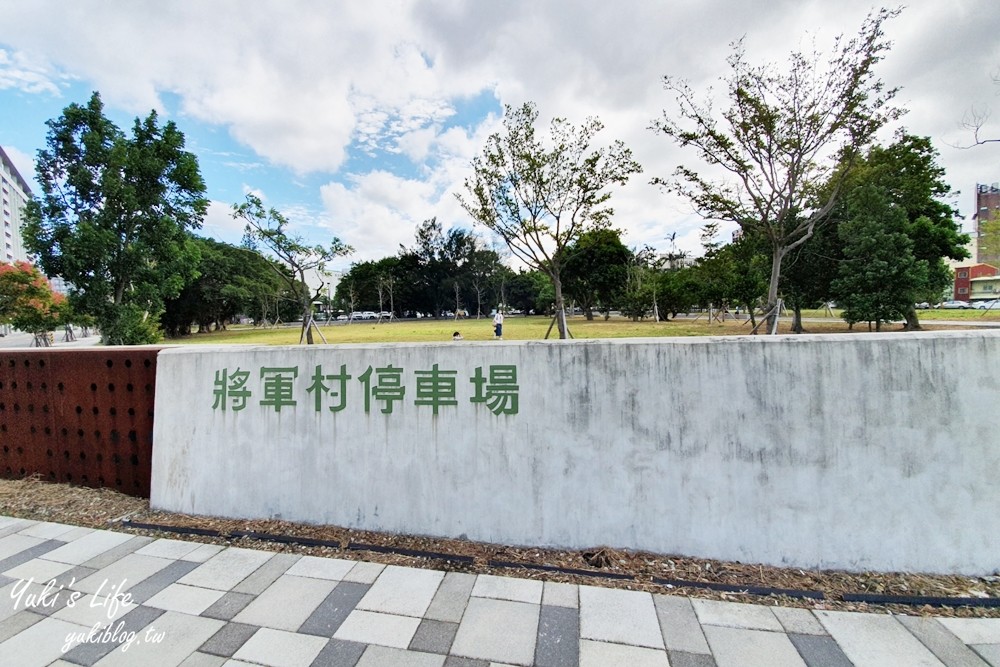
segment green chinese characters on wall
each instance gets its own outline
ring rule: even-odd
[[[298,366],[278,367],[260,367],[252,371],[238,367],[233,370],[223,368],[215,371],[212,410],[239,412],[254,404],[277,413],[298,409],[301,403],[304,409],[337,413],[348,409],[351,397],[368,413],[377,410],[384,414],[392,414],[395,405],[411,399],[413,405],[437,415],[443,409],[456,408],[466,400],[472,404],[483,404],[495,415],[516,415],[519,408],[517,370],[516,365],[493,365],[476,367],[472,376],[467,379],[469,384],[460,383],[457,370],[443,369],[436,363],[429,369],[414,370],[409,373],[391,363],[382,367],[369,366],[356,376],[349,373],[346,364],[330,367],[317,364],[312,370],[301,373]]]

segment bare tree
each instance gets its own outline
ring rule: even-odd
[[[819,53],[791,52],[787,71],[781,73],[772,65],[754,66],[747,61],[742,42],[735,43],[728,64],[732,72],[724,79],[730,106],[717,115],[710,99],[701,102],[686,82],[667,76],[664,80],[665,89],[676,94],[676,115],[665,113],[651,127],[685,148],[692,147],[713,172],[712,177],[685,166],[678,167],[672,179],[654,178],[653,182],[688,199],[705,219],[736,222],[746,233],[761,234],[771,245],[772,265],[767,299],[771,318],[776,317],[781,263],[788,252],[803,244],[829,215],[840,194],[840,184],[850,171],[854,159],[882,127],[904,112],[891,104],[898,89],[887,89],[872,69],[891,48],[883,33],[883,23],[899,14],[900,10],[883,9],[868,15],[857,37],[848,40],[838,37],[828,61]],[[833,178],[833,187],[819,192]]]

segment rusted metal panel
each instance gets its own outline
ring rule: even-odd
[[[148,497],[150,486],[156,359],[158,347],[116,347],[80,349],[0,350],[0,477],[17,478],[37,473],[47,480],[97,487],[110,487],[131,495]]]

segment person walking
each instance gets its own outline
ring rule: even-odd
[[[495,338],[501,340],[503,339],[502,333],[503,327],[504,317],[501,310],[498,308],[495,314],[493,319]]]

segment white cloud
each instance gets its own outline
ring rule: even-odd
[[[241,243],[245,223],[232,217],[231,205],[216,201],[211,201],[205,217],[199,235],[213,238],[219,241],[236,245]]]
[[[0,89],[14,88],[27,93],[48,93],[54,95],[59,95],[59,87],[50,67],[25,53],[20,51],[11,52],[0,48]]]

